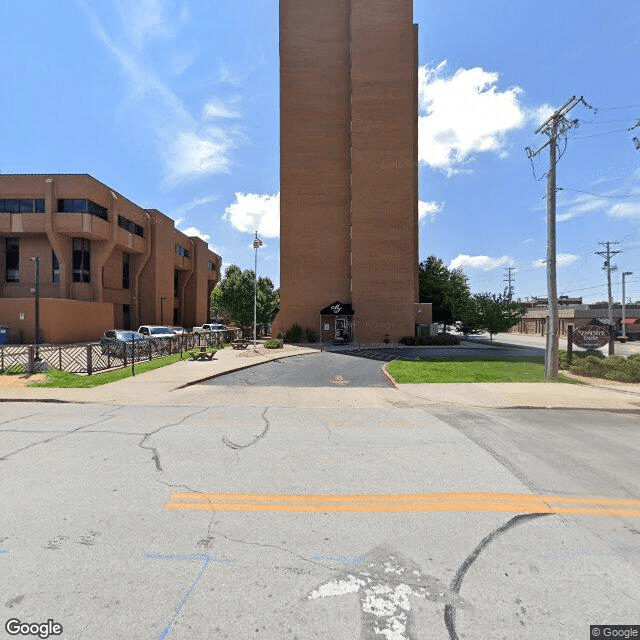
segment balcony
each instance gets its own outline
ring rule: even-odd
[[[135,235],[124,229],[117,226],[115,229],[115,242],[120,246],[126,249],[128,253],[136,253],[140,254],[145,253],[147,246],[147,241],[145,238]]]
[[[173,263],[175,269],[180,270],[188,270],[192,269],[193,265],[191,258],[175,253]]]
[[[0,213],[0,233],[7,234],[18,235],[22,233],[45,233],[46,216],[41,213]]]
[[[110,237],[110,222],[89,213],[56,213],[55,226],[57,231],[62,234],[74,237],[82,237],[97,240],[108,240]]]

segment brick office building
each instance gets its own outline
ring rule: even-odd
[[[109,328],[136,328],[142,324],[169,324],[194,326],[209,320],[209,295],[219,280],[220,259],[201,238],[187,236],[175,229],[173,220],[155,209],[144,209],[89,175],[4,175],[0,176],[0,325],[8,325],[10,342],[33,342],[35,337],[34,310],[35,266],[32,257],[40,257],[40,330],[42,342],[63,343],[98,339]]]
[[[360,343],[382,342],[386,337],[392,342],[415,332],[415,324],[430,323],[430,305],[418,305],[418,213],[417,26],[413,24],[413,0],[326,0],[322,2],[280,1],[280,84],[281,187],[280,192],[281,310],[273,325],[276,332],[289,329],[294,323],[320,331],[324,341],[340,328]]]

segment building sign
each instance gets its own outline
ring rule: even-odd
[[[350,303],[343,303],[339,301],[335,301],[335,302],[321,310],[320,313],[321,316],[353,316],[354,312],[352,307]]]
[[[573,344],[580,348],[589,349],[597,349],[606,345],[609,341],[609,332],[606,327],[591,325],[587,325],[573,330]]]

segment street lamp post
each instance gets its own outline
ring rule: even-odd
[[[626,338],[626,327],[625,323],[626,315],[625,286],[625,276],[632,275],[632,272],[623,272],[622,275],[622,335],[625,340]]]
[[[35,263],[35,334],[36,356],[39,356],[37,348],[40,342],[40,257],[37,256],[30,259]]]
[[[255,235],[253,243],[253,247],[255,251],[254,279],[254,310],[253,333],[254,351],[258,350],[257,349],[257,252],[258,248],[262,246],[262,241],[258,237],[256,230]]]

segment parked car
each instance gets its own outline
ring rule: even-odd
[[[186,328],[182,327],[181,327],[169,326],[171,327],[167,327],[176,335],[181,335],[189,333]]]
[[[208,333],[224,333],[227,329],[226,325],[215,323],[208,323],[198,327],[193,327],[193,334]]]
[[[135,351],[136,356],[140,354],[144,351],[145,343],[145,337],[138,332],[127,330],[107,330],[104,334],[100,341],[100,345],[102,354],[119,358],[123,358],[125,354],[130,358]]]
[[[139,327],[138,332],[148,339],[171,338],[176,334],[168,327],[164,326],[148,325],[144,325]]]

